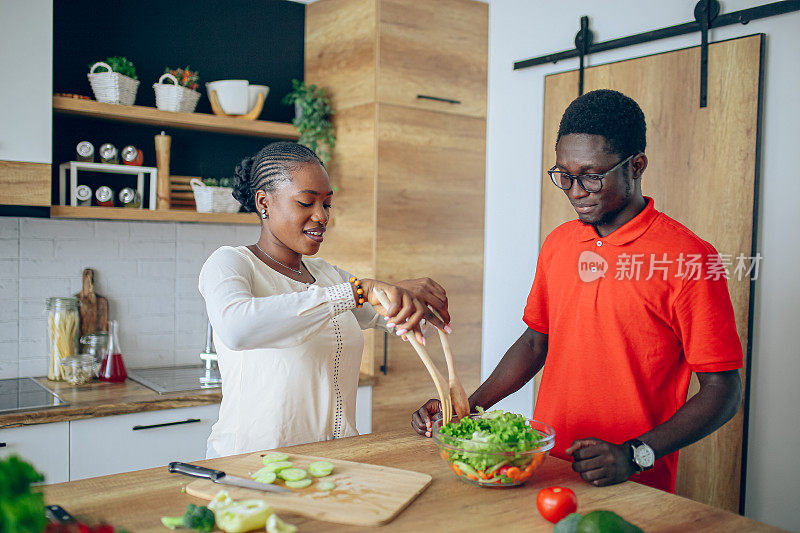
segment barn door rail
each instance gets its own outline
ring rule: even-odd
[[[583,82],[584,60],[588,54],[616,49],[696,32],[701,32],[701,46],[700,107],[705,107],[707,100],[707,59],[708,33],[710,29],[736,24],[746,24],[753,20],[800,11],[800,0],[783,0],[747,9],[721,14],[719,0],[699,0],[695,6],[693,21],[597,43],[592,43],[592,33],[589,29],[589,20],[586,15],[580,18],[580,28],[575,38],[575,48],[515,62],[513,69],[518,70],[577,57],[579,58],[579,82],[578,93],[583,95]]]

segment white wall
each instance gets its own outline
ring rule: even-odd
[[[690,21],[695,1],[619,0],[612,2],[565,0],[556,3],[490,0],[486,204],[486,223],[482,374],[485,378],[524,328],[521,314],[533,277],[538,248],[544,75],[577,68],[577,59],[515,71],[511,70],[514,61],[572,48],[581,15],[588,15],[597,42]],[[800,403],[800,388],[795,381],[800,372],[800,355],[794,335],[800,310],[800,279],[795,272],[800,260],[800,239],[793,235],[800,195],[800,183],[795,174],[797,149],[800,144],[800,60],[800,12],[712,30],[712,41],[763,32],[767,35],[758,248],[765,258],[757,285],[752,359],[747,478],[746,515],[791,530],[800,530],[800,516],[795,509],[800,491],[800,464],[796,456],[800,441],[797,407]],[[589,56],[588,65],[605,63],[699,44],[699,33]],[[532,392],[530,386],[504,401],[501,407],[528,414],[532,413]],[[726,0],[722,11],[729,12],[770,2],[763,1]]]
[[[47,163],[51,162],[52,116],[50,105],[52,98],[52,85],[53,9],[52,0],[1,0],[0,5],[0,34],[3,44],[0,48],[0,103],[0,160],[8,160]]]
[[[79,292],[83,267],[95,268],[95,291],[109,299],[109,317],[120,321],[120,343],[127,368],[200,364],[199,355],[205,344],[206,323],[204,302],[197,289],[198,275],[204,260],[219,246],[251,243],[258,237],[258,225],[233,225],[143,222],[124,222],[0,217],[0,379],[17,377],[47,375],[45,299],[51,296],[69,296]]]

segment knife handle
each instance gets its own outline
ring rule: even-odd
[[[225,476],[225,472],[186,463],[178,462],[171,462],[168,466],[169,472],[182,474],[195,477],[204,478],[215,481]]]

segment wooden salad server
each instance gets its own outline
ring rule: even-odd
[[[470,407],[467,394],[456,372],[453,354],[449,339],[448,334],[437,328],[439,336],[443,349],[448,371],[449,390],[450,398],[455,410],[457,421],[470,415]],[[433,314],[442,320],[441,316],[433,309],[429,308]]]
[[[404,336],[412,345],[428,371],[434,383],[441,403],[443,416],[442,421],[442,425],[450,421],[445,417],[445,413],[452,415],[453,408],[447,386],[447,382],[444,377],[435,366],[425,348],[417,341],[413,332]],[[381,305],[387,310],[391,307],[391,303],[385,293],[380,289],[375,289],[374,291]]]

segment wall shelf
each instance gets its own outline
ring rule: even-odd
[[[103,103],[92,100],[82,100],[65,97],[53,96],[53,111],[60,114],[75,115],[92,118],[166,127],[170,127],[227,134],[282,139],[298,140],[299,135],[293,124],[276,122],[226,117],[203,113],[190,113],[163,111],[153,107],[141,106],[129,106]]]
[[[259,219],[254,213],[202,213],[192,210],[180,210],[176,209],[164,210],[156,210],[113,207],[78,206],[51,206],[50,211],[51,218],[90,219],[109,220],[150,221],[192,222],[203,223],[240,224],[259,224]]]

